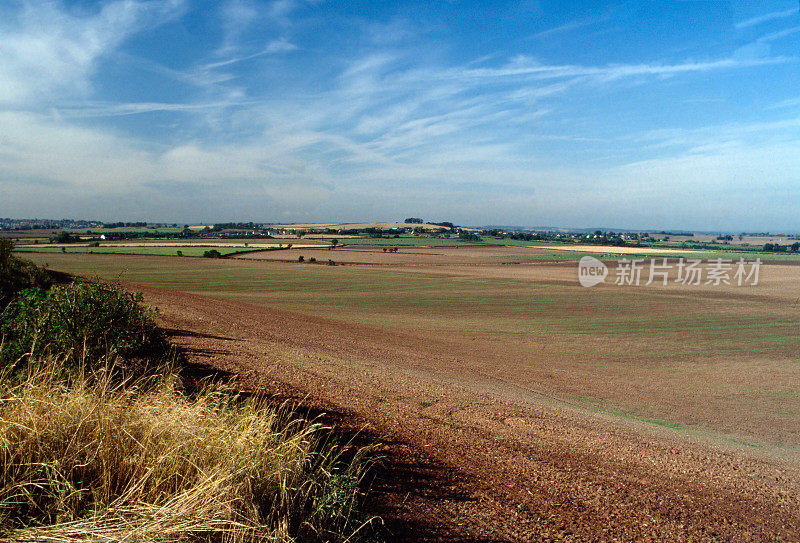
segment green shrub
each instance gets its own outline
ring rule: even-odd
[[[78,282],[69,285],[52,287],[48,292],[42,289],[29,289],[24,291],[4,309],[0,316],[0,331],[3,348],[0,352],[0,363],[5,367],[48,357],[58,357],[69,368],[82,364],[93,365],[111,362],[110,357],[130,362],[147,358],[162,357],[170,349],[167,340],[155,323],[155,312],[142,304],[142,294],[132,294],[115,285],[97,282]]]
[[[6,239],[0,239],[0,309],[6,306],[17,293],[24,289],[35,287],[49,287],[52,281],[46,271],[27,261],[16,258],[12,254],[14,246],[13,241]]]
[[[204,252],[203,255],[206,258],[222,258],[223,256],[218,250],[214,249],[211,249]]]

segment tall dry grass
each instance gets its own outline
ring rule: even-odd
[[[102,541],[210,541],[233,542],[304,540],[346,541],[358,537],[367,522],[358,517],[359,484],[364,472],[364,451],[333,443],[324,427],[298,419],[288,407],[272,408],[264,400],[243,399],[216,385],[188,397],[177,389],[174,374],[167,371],[157,377],[122,383],[94,374],[65,380],[56,363],[40,363],[22,381],[0,378],[0,540],[55,542]]]

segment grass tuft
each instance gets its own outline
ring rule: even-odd
[[[42,364],[22,382],[2,386],[0,405],[0,541],[237,541],[348,541],[366,523],[356,514],[367,452],[333,442],[324,427],[298,419],[287,406],[272,408],[262,399],[243,399],[218,386],[210,386],[189,398],[177,391],[174,374],[118,384],[100,375],[73,379],[65,385],[55,364]]]

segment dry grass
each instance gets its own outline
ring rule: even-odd
[[[173,373],[116,385],[101,375],[74,378],[65,385],[55,364],[41,366],[20,383],[0,385],[0,541],[228,541],[349,540],[362,526],[354,513],[363,471],[363,452],[332,443],[323,427],[299,419],[287,407],[272,409],[263,401],[236,397],[218,385],[189,396],[178,391]]]

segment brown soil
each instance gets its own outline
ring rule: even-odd
[[[305,397],[308,405],[338,415],[332,420],[383,441],[386,461],[375,482],[369,509],[384,516],[390,541],[797,541],[800,536],[800,483],[797,462],[736,446],[688,438],[648,424],[578,410],[516,383],[512,373],[482,371],[482,364],[497,363],[497,357],[461,338],[348,323],[191,294],[136,286],[149,302],[159,307],[163,324],[186,349],[192,361],[240,374],[247,385],[284,396]]]
[[[301,255],[307,260],[313,257],[322,263],[330,259],[338,263],[385,265],[390,266],[418,266],[422,265],[443,266],[484,265],[517,260],[532,255],[549,255],[554,253],[553,249],[522,247],[464,246],[438,247],[396,246],[398,252],[388,252],[389,246],[350,245],[352,246],[332,248],[298,248],[294,245],[291,250],[278,252],[272,251],[256,251],[239,254],[235,258],[247,260],[263,260],[296,261]]]

